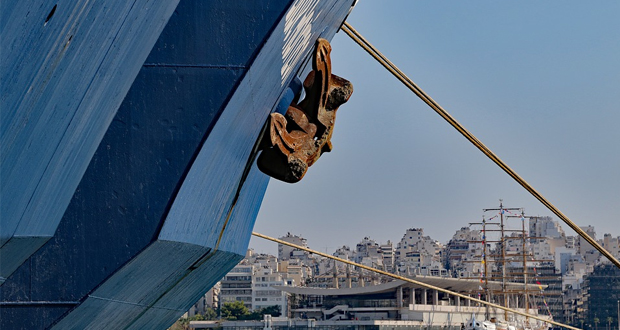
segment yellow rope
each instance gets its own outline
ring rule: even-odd
[[[614,264],[620,269],[620,263],[611,253],[606,250],[551,203],[515,172],[471,133],[468,131],[448,113],[390,61],[366,40],[349,24],[346,21],[341,29],[363,48],[398,79],[437,113],[473,144],[504,171],[557,216]]]
[[[371,271],[400,280],[438,291],[458,297],[476,302],[507,311],[516,314],[528,317],[569,329],[577,330],[581,330],[581,329],[554,321],[545,319],[539,316],[529,314],[511,309],[503,306],[488,302],[455,292],[428,284],[408,278],[377,269],[347,260],[343,259],[324,253],[291,243],[254,232],[251,235],[285,245],[331,259],[363,269]]]

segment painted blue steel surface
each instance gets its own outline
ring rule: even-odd
[[[55,236],[10,277],[0,289],[0,328],[24,327],[38,329],[51,326],[55,329],[165,329],[243,257],[268,180],[253,164],[253,147],[268,115],[275,107],[292,79],[300,73],[318,36],[331,39],[348,12],[352,1],[332,0],[184,1],[178,6],[110,126],[71,202]],[[23,300],[31,305],[14,306],[7,303]]]
[[[2,53],[0,64],[0,92],[2,111],[0,123],[0,201],[0,283],[26,259],[53,235],[82,176],[119,106],[147,56],[177,4],[179,0],[165,1],[141,0],[126,1],[112,0],[93,1],[85,0],[38,0],[34,1],[1,1],[0,6],[0,38]]]
[[[309,56],[314,44],[302,41],[315,40],[320,36],[331,39],[350,8],[351,2],[296,1],[270,37],[241,81],[209,135],[182,184],[167,216],[157,241],[111,277],[53,329],[105,328],[95,321],[114,314],[115,327],[125,326],[129,329],[165,328],[184,313],[194,302],[241,259],[247,248],[253,225],[267,182],[265,176],[257,170],[252,158],[253,146],[269,113],[274,110],[285,89],[277,86],[287,86],[302,68],[303,60]],[[238,201],[235,196],[240,183],[245,178]],[[177,252],[184,249],[191,251],[182,254],[183,258]],[[249,163],[252,167],[249,173],[245,172]],[[149,269],[147,277],[143,268]]]
[[[252,66],[238,87],[198,155],[195,163],[181,187],[160,234],[159,239],[171,240],[212,247],[216,246],[235,192],[236,186],[228,183],[238,182],[241,178],[255,140],[269,114],[276,105],[284,88],[273,88],[274,85],[288,86],[290,82],[301,69],[302,59],[308,58],[314,46],[314,41],[320,36],[329,39],[335,34],[351,6],[350,1],[326,1],[311,0],[295,2],[277,27]]]
[[[156,238],[169,207],[196,153],[231,94],[290,1],[224,1],[183,1],[175,11],[110,126],[71,201],[54,237],[15,272],[0,289],[0,329],[25,327],[33,329],[45,328],[83,299],[108,277],[142,251]],[[224,269],[238,261],[239,255],[237,259],[229,257]],[[205,252],[204,247],[198,247],[202,256]],[[19,306],[8,303],[25,302]]]

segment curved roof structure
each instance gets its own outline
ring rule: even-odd
[[[275,286],[273,287],[289,293],[307,295],[318,295],[322,296],[333,295],[353,295],[382,293],[392,291],[401,286],[412,288],[425,288],[425,287],[400,280],[395,280],[389,282],[371,286],[348,288],[318,288],[306,287],[284,286]],[[457,292],[470,292],[479,290],[481,284],[479,280],[451,278],[428,276],[416,276],[414,280],[438,287]],[[506,284],[506,290],[519,290],[524,288],[524,283],[519,283],[510,282]],[[502,290],[502,282],[493,282],[489,281],[487,287],[491,290]],[[534,284],[527,284],[527,291],[536,291],[540,290],[539,286]],[[541,286],[546,289],[546,284]]]

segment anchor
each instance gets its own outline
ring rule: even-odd
[[[310,166],[314,164],[324,152],[330,152],[332,148],[331,139],[337,111],[339,106],[347,102],[353,91],[353,86],[349,81],[331,73],[331,61],[330,56],[331,46],[327,40],[320,38],[316,41],[316,46],[313,55],[312,70],[305,79],[303,86],[306,96],[299,104],[294,100],[289,106],[285,114],[275,113],[270,114],[267,122],[269,134],[264,136],[261,145],[262,151],[257,160],[257,165],[262,172],[276,179],[290,183],[296,183],[302,179]]]

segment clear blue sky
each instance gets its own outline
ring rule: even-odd
[[[620,1],[381,1],[361,0],[347,21],[352,25],[453,116],[578,225],[595,227],[599,239],[604,232],[620,236],[620,223],[617,209],[620,203],[620,55]],[[290,232],[307,238],[310,247],[331,253],[340,245],[355,245],[366,235],[380,242],[399,241],[407,228],[424,228],[425,234],[444,243],[461,227],[481,219],[483,208],[497,207],[501,197],[506,207],[524,207],[527,215],[553,215],[393,77],[341,31],[332,42],[333,73],[350,80],[355,89],[351,100],[340,108],[332,141],[334,149],[311,167],[302,182],[293,185],[271,180],[254,231],[277,237]],[[257,251],[276,254],[277,246],[253,237],[250,246]],[[569,235],[575,234],[562,224]]]

